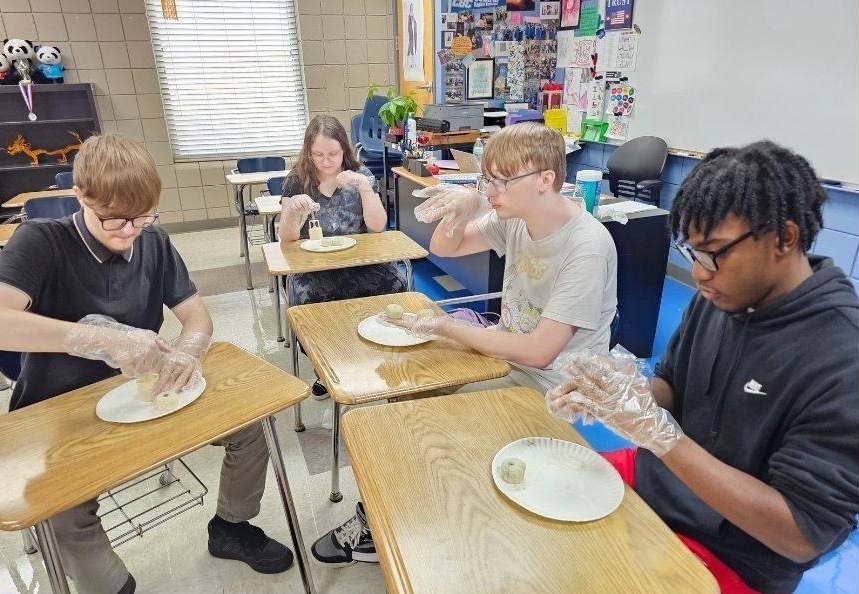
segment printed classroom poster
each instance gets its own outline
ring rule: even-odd
[[[579,23],[581,0],[562,0],[560,28],[566,28],[577,27]]]
[[[628,29],[632,28],[633,8],[633,0],[606,0],[605,28],[607,31],[611,30]]]
[[[616,116],[626,116],[630,115],[634,107],[635,97],[635,90],[631,85],[623,83],[612,83],[609,88],[609,104],[607,110],[608,114]]]
[[[605,136],[608,138],[617,140],[626,141],[628,137],[629,127],[629,118],[620,116],[613,116],[608,119],[608,127]]]
[[[558,48],[557,49],[557,68],[590,68],[592,65],[592,56],[596,50],[596,37],[574,37],[575,30],[560,30],[557,35]]]
[[[403,24],[404,31],[400,32],[404,41],[403,64],[403,77],[405,81],[416,82],[422,82],[426,81],[423,62],[423,48],[424,26],[423,4],[422,0],[402,0]]]

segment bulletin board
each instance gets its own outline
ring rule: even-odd
[[[810,159],[820,176],[853,183],[859,182],[859,41],[859,5],[853,0],[818,0],[810,3],[791,0],[761,0],[753,2],[678,2],[674,0],[640,0],[635,3],[634,21],[641,29],[636,68],[628,77],[638,90],[635,112],[630,118],[629,137],[654,134],[667,140],[669,146],[704,152],[719,146],[735,146],[765,138],[784,144]]]

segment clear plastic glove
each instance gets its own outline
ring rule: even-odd
[[[67,353],[83,358],[102,361],[129,377],[136,378],[148,373],[156,373],[160,376],[153,389],[155,394],[170,390],[180,391],[197,383],[202,375],[199,361],[191,355],[173,350],[156,333],[122,324],[107,316],[99,315],[85,316],[66,336],[63,345]]]
[[[572,355],[562,369],[569,379],[546,394],[547,407],[551,413],[572,422],[580,418],[594,417],[623,437],[661,457],[670,451],[683,436],[682,430],[669,412],[659,406],[651,391],[648,378],[642,375],[631,357],[615,357],[607,355],[595,355],[583,352]]]
[[[342,188],[372,189],[369,178],[366,176],[351,170],[347,170],[338,174],[336,178],[337,186]]]
[[[302,220],[311,213],[319,210],[321,206],[308,195],[304,194],[299,194],[291,197],[282,198],[282,203],[286,212],[287,216]]]
[[[200,332],[191,332],[182,334],[177,338],[169,345],[176,351],[189,354],[200,361],[205,356],[212,344],[212,337],[206,333]]]
[[[406,313],[400,318],[391,318],[383,311],[378,317],[384,323],[402,328],[409,334],[421,338],[432,336],[444,336],[446,332],[455,327],[467,328],[472,327],[484,328],[485,326],[479,321],[480,317],[476,314],[474,320],[462,319],[454,316],[455,311],[449,314],[422,316],[418,314]]]
[[[428,197],[423,203],[416,207],[414,212],[416,219],[424,223],[429,223],[439,220],[443,230],[448,237],[452,237],[457,229],[466,226],[469,221],[477,219],[488,211],[488,201],[475,189],[453,184],[438,184],[424,189],[424,194]]]

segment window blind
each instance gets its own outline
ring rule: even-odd
[[[295,0],[176,0],[179,20],[164,20],[159,0],[146,0],[147,14],[172,150],[177,161],[239,158],[258,155],[284,155],[298,152],[308,120],[299,48]]]

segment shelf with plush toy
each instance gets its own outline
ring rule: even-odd
[[[70,169],[77,149],[85,138],[100,131],[100,127],[91,84],[64,84],[64,69],[61,51],[56,47],[34,43],[26,39],[14,38],[4,40],[0,54],[0,203],[21,192],[42,190],[53,184],[56,173]]]

